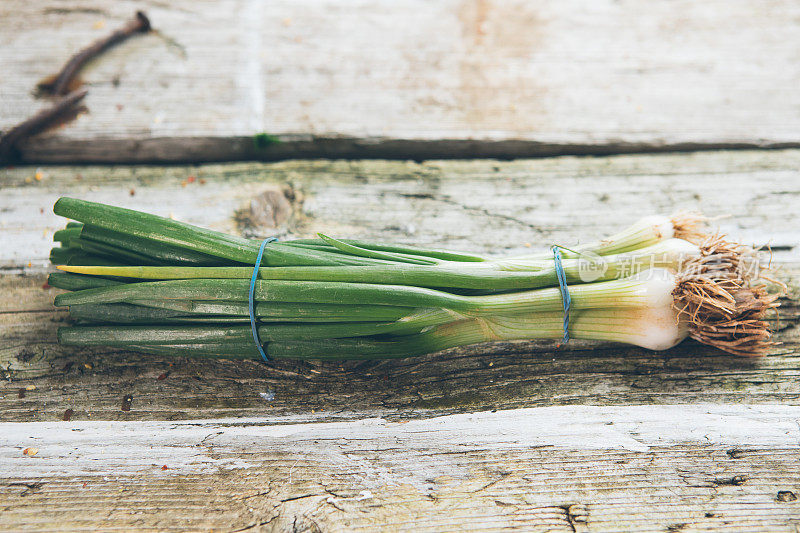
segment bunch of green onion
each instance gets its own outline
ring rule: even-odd
[[[337,240],[321,234],[319,238],[268,243],[259,266],[254,290],[257,333],[268,358],[325,359],[374,359],[413,356],[486,341],[563,338],[563,299],[551,251],[512,257],[490,258],[479,255],[352,240]],[[70,345],[119,347],[152,354],[244,358],[260,357],[252,335],[248,302],[250,280],[261,242],[216,232],[147,213],[63,197],[54,205],[54,212],[73,221],[53,236],[60,245],[51,251],[51,260],[61,270],[50,275],[49,285],[68,290],[55,298],[55,306],[68,306],[75,325],[58,329],[59,342]],[[740,355],[762,355],[771,343],[764,313],[776,306],[775,297],[750,281],[756,276],[742,268],[749,251],[718,237],[702,234],[699,217],[648,217],[609,238],[560,251],[571,298],[569,336],[578,339],[621,342],[656,350],[670,349],[688,336]],[[593,270],[587,280],[587,257]]]

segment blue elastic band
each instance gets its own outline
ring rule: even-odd
[[[253,338],[259,352],[265,362],[269,362],[269,358],[264,351],[260,341],[257,329],[256,322],[254,304],[254,297],[255,283],[257,279],[259,269],[264,251],[267,244],[278,239],[274,237],[270,237],[262,241],[255,263],[250,282],[248,302],[249,306],[249,314]]]
[[[552,248],[554,256],[555,269],[561,292],[564,312],[563,333],[563,339],[562,344],[569,342],[569,312],[571,303],[571,299],[566,280],[566,276],[562,265],[560,247],[555,245]]]

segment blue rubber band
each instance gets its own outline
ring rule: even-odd
[[[552,248],[554,256],[555,269],[559,284],[562,298],[564,312],[563,333],[563,339],[561,344],[566,344],[569,340],[569,312],[571,303],[571,299],[566,280],[566,276],[562,265],[560,247],[555,244]]]
[[[259,269],[264,251],[267,244],[278,240],[274,237],[270,237],[262,241],[256,258],[254,267],[250,282],[248,302],[249,306],[249,315],[253,338],[257,348],[262,358],[265,362],[269,362],[269,358],[264,351],[257,330],[254,305],[254,297],[255,283],[257,279]]]

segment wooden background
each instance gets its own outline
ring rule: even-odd
[[[147,12],[157,33],[133,38],[93,63],[83,76],[91,91],[85,102],[89,110],[68,128],[35,138],[23,147],[23,156],[31,162],[118,162],[185,161],[333,156],[410,158],[495,156],[506,157],[716,147],[800,146],[800,62],[798,58],[800,4],[789,0],[721,0],[693,1],[579,0],[535,2],[520,0],[406,0],[401,2],[314,0],[221,0],[131,1],[85,0],[74,2],[6,0],[0,8],[0,63],[3,67],[0,129],[18,122],[43,104],[30,95],[38,80],[57,71],[74,51],[122,24],[138,8]],[[280,137],[285,142],[257,149],[251,136],[263,132]]]
[[[21,149],[29,164],[0,170],[0,486],[0,530],[385,531],[521,530],[530,531],[797,531],[800,527],[799,311],[800,123],[798,6],[791,2],[450,2],[136,2],[10,2],[0,4],[0,127],[11,126],[45,104],[30,94],[37,80],[57,70],[73,51],[121,24],[138,8],[146,9],[158,33],[133,38],[97,60],[85,73],[88,112],[64,127],[30,139]],[[510,253],[597,238],[648,214],[701,209],[735,239],[773,246],[776,275],[790,287],[782,303],[775,353],[755,360],[729,356],[692,342],[658,353],[613,344],[528,342],[485,345],[395,361],[330,363],[233,361],[149,356],[117,350],[61,348],[54,332],[68,317],[51,305],[57,291],[45,285],[52,234],[64,224],[50,210],[62,194],[117,204],[247,236],[332,234],[495,253]],[[207,160],[292,158],[288,161],[199,164]],[[255,149],[257,133],[275,134],[282,142]],[[503,161],[470,157],[553,156]],[[656,153],[689,148],[717,149],[690,153]],[[395,159],[329,160],[336,156]]]

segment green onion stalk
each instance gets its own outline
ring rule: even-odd
[[[551,252],[494,258],[482,255],[355,240],[339,240],[321,234],[318,238],[269,243],[256,270],[253,313],[262,347],[270,358],[325,359],[373,359],[419,355],[459,346],[499,340],[558,339],[564,334],[563,297]],[[156,354],[240,358],[260,357],[251,331],[248,295],[260,241],[232,236],[134,210],[63,197],[54,206],[55,213],[73,220],[53,237],[59,245],[51,251],[51,260],[61,270],[50,275],[49,284],[69,291],[56,296],[55,305],[68,307],[76,325],[58,329],[62,344],[112,346]],[[765,313],[776,306],[776,297],[754,282],[758,274],[742,267],[751,264],[752,250],[701,231],[702,217],[684,214],[673,217],[648,217],[609,238],[559,250],[572,301],[568,331],[571,338],[627,343],[655,350],[668,349],[689,336],[737,355],[761,355],[771,346]]]

